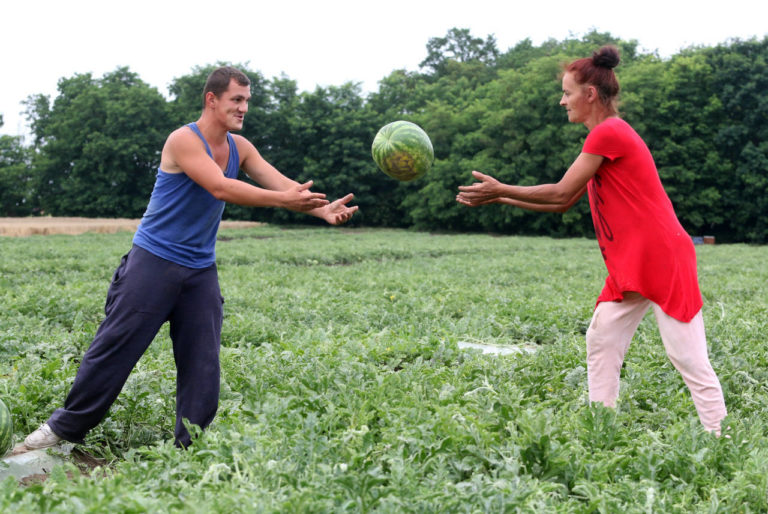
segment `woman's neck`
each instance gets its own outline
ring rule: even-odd
[[[590,132],[595,127],[604,121],[610,118],[617,118],[618,114],[613,109],[609,109],[601,109],[592,113],[589,117],[584,123]]]

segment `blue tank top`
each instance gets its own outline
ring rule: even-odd
[[[156,180],[150,200],[133,240],[134,244],[162,258],[187,267],[201,269],[215,264],[215,246],[218,229],[225,205],[224,201],[219,200],[183,173],[167,173],[158,168]],[[229,178],[237,178],[239,167],[239,155],[233,137],[228,132],[229,156],[225,176]],[[212,151],[195,122],[187,125],[201,138],[208,154],[212,157]]]

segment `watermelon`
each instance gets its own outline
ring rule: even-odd
[[[13,444],[13,424],[10,412],[6,405],[0,399],[0,456],[5,455],[11,448]]]
[[[408,121],[399,120],[390,123],[381,128],[376,135],[372,144],[372,156],[379,168],[387,175],[401,181],[410,181],[421,177],[427,173],[431,166],[434,159],[434,152],[430,139],[424,130],[416,124]]]

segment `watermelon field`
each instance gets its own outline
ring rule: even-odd
[[[173,447],[175,369],[166,326],[141,360],[109,414],[78,448],[93,464],[69,458],[46,477],[20,483],[11,476],[0,483],[1,512],[643,512],[768,512],[768,247],[741,245],[700,245],[697,250],[712,364],[721,379],[729,412],[727,437],[717,438],[702,431],[684,383],[666,357],[652,315],[644,320],[627,355],[617,410],[587,405],[584,334],[606,273],[594,240],[428,233],[412,231],[262,226],[221,231],[217,251],[222,290],[226,301],[222,349],[222,392],[217,419],[186,452]],[[130,245],[130,232],[0,238],[0,397],[11,410],[17,443],[61,404],[103,313],[103,301],[113,270]],[[504,355],[487,354],[461,347],[464,342],[536,350]]]

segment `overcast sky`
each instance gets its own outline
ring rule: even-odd
[[[378,81],[396,69],[418,70],[429,38],[444,36],[451,27],[468,28],[475,37],[494,35],[502,52],[528,37],[535,45],[551,38],[561,40],[572,35],[579,37],[595,28],[626,40],[637,39],[642,50],[657,51],[664,58],[692,45],[713,45],[733,39],[764,38],[768,33],[768,2],[761,0],[702,1],[676,0],[609,1],[515,0],[379,0],[269,0],[182,0],[16,0],[4,3],[0,16],[0,88],[0,110],[5,122],[0,134],[16,135],[28,132],[20,104],[28,95],[41,93],[55,97],[57,80],[90,71],[96,78],[123,65],[165,95],[172,79],[190,73],[192,68],[221,61],[243,63],[269,78],[283,74],[297,81],[301,90],[353,81],[361,83],[364,91],[376,91]]]

